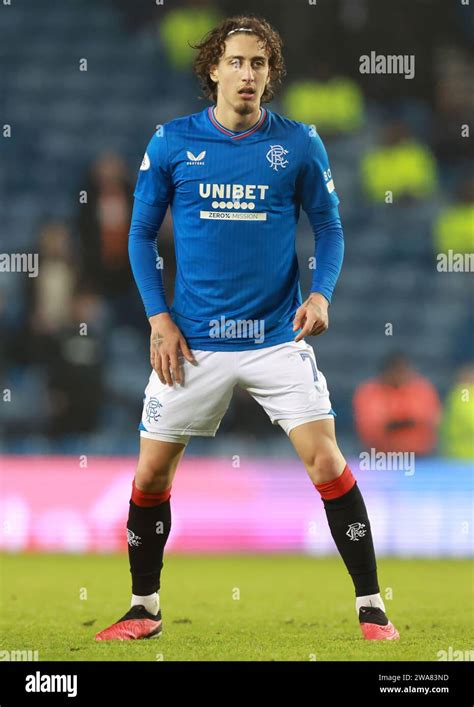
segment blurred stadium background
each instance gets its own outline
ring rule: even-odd
[[[0,271],[0,339],[2,488],[0,547],[6,551],[125,552],[125,521],[138,448],[142,396],[149,374],[149,327],[128,265],[127,240],[133,187],[144,149],[157,124],[204,108],[191,67],[193,52],[186,44],[197,40],[222,17],[248,11],[265,16],[282,33],[288,75],[269,109],[317,126],[327,148],[341,206],[346,242],[345,261],[330,311],[330,331],[310,341],[329,384],[340,446],[349,459],[366,498],[379,556],[467,556],[472,554],[472,461],[474,457],[474,358],[472,272],[441,272],[438,255],[473,253],[474,197],[472,131],[473,7],[435,0],[322,0],[307,2],[170,1],[160,5],[144,0],[19,0],[1,8],[2,157],[0,163],[1,253],[39,253],[39,276]],[[166,550],[334,553],[320,503],[284,434],[245,392],[238,390],[215,439],[193,439],[174,483],[173,530]],[[370,53],[415,55],[415,76],[360,74],[359,57]],[[415,452],[415,469],[362,469],[360,453],[372,449]],[[308,291],[315,240],[303,212],[297,236],[303,296]],[[172,219],[168,215],[159,235],[158,247],[165,264],[164,279],[171,304],[174,272]],[[80,335],[79,324],[87,322],[87,336]]]

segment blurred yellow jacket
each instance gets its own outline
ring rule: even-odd
[[[437,186],[437,175],[435,158],[427,147],[414,141],[410,140],[393,146],[381,146],[367,153],[361,161],[361,176],[364,189],[370,199],[377,202],[383,202],[388,191],[392,193],[394,202],[401,196],[409,195],[419,199],[433,194]]]
[[[474,459],[474,386],[466,383],[461,383],[452,388],[447,397],[445,407],[445,412],[442,423],[441,435],[442,441],[442,451],[445,456],[456,459]]]
[[[444,209],[439,216],[435,224],[434,231],[435,246],[436,252],[446,252],[450,249],[459,253],[469,253],[474,251],[474,204],[457,204]]]
[[[352,131],[361,127],[365,118],[364,98],[359,86],[351,79],[344,77],[335,77],[325,82],[313,80],[295,81],[287,89],[283,97],[283,108],[290,119],[299,121],[311,125],[315,125],[317,130],[323,130],[328,133]]]

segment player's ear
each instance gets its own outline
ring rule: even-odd
[[[216,84],[217,82],[217,67],[214,65],[212,65],[209,70],[209,75],[212,81],[214,81]]]

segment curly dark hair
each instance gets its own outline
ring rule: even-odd
[[[225,42],[227,35],[231,30],[243,27],[252,30],[252,34],[256,35],[261,40],[268,55],[270,79],[261,98],[261,103],[270,101],[273,97],[275,88],[279,84],[286,73],[282,51],[283,42],[278,32],[264,19],[254,15],[242,15],[229,18],[223,21],[216,27],[206,34],[200,43],[191,46],[198,51],[193,66],[194,70],[199,80],[204,96],[217,102],[217,85],[209,76],[211,65],[217,65],[225,50]]]

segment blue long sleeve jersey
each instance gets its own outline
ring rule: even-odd
[[[181,330],[191,348],[205,350],[243,350],[270,346],[294,340],[293,318],[302,301],[295,244],[295,233],[301,206],[307,214],[315,236],[315,264],[310,291],[322,293],[330,303],[343,260],[344,237],[337,207],[339,203],[324,146],[313,126],[291,120],[262,107],[258,122],[243,132],[230,131],[218,122],[211,107],[197,113],[173,120],[160,127],[150,140],[138,176],[129,239],[129,254],[132,270],[148,317],[167,311]],[[165,299],[156,237],[169,204],[171,208],[177,269],[173,305],[169,308]],[[257,341],[245,334],[253,328],[238,323],[258,322],[265,336]]]

